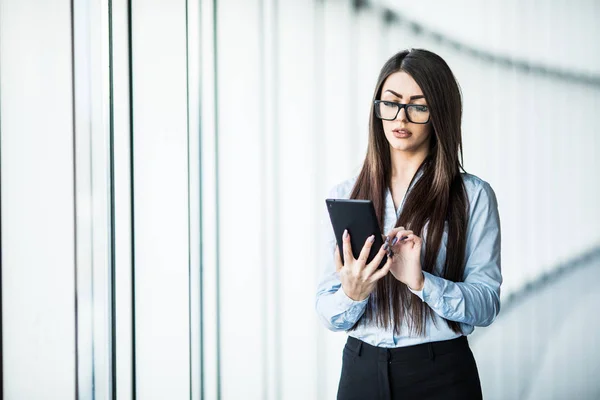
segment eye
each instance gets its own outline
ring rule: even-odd
[[[428,111],[428,107],[424,105],[417,105],[413,106],[416,111],[421,112],[426,112]]]
[[[382,101],[382,104],[387,107],[395,107],[395,103],[394,102],[386,101]]]

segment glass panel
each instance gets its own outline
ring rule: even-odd
[[[186,1],[181,0],[167,2],[137,1],[132,3],[132,97],[133,149],[134,259],[136,387],[137,397],[143,399],[181,399],[190,397],[190,306],[189,287],[190,283],[188,161],[188,130],[186,28]]]

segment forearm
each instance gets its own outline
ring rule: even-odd
[[[425,277],[422,291],[411,290],[432,308],[434,312],[445,319],[477,326],[488,326],[493,322],[500,310],[499,289],[485,283],[453,282],[423,271]]]

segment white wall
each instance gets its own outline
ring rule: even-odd
[[[503,231],[503,300],[543,274],[600,245],[600,234],[592,222],[600,220],[600,190],[596,109],[600,103],[600,87],[488,62],[411,29],[408,19],[483,51],[575,73],[600,74],[600,56],[593,42],[600,10],[594,2],[546,2],[538,7],[495,1],[485,6],[463,0],[454,6],[397,2],[401,20],[385,25],[382,1],[357,11],[350,1],[233,0],[189,2],[135,1],[128,16],[128,2],[115,0],[110,15],[107,0],[74,1],[74,43],[71,34],[71,11],[68,5],[26,0],[0,0],[0,114],[2,198],[2,313],[4,398],[44,398],[50,392],[61,398],[79,397],[118,398],[167,398],[330,399],[336,394],[345,335],[328,331],[318,323],[314,310],[314,294],[323,261],[317,256],[319,219],[329,187],[357,173],[365,153],[369,105],[379,69],[392,54],[407,47],[425,47],[445,57],[462,87],[464,103],[463,134],[466,170],[490,182],[498,195]],[[483,371],[491,389],[507,384],[505,375]],[[493,368],[511,368],[507,362]]]
[[[4,396],[8,399],[28,397],[41,399],[52,393],[63,399],[75,398],[75,283],[75,258],[73,154],[74,139],[73,135],[70,10],[68,4],[54,4],[35,2],[35,7],[20,1],[1,1],[0,9],[0,93],[2,256],[2,351]]]

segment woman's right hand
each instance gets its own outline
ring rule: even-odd
[[[343,252],[344,262],[342,265],[342,260],[339,250],[339,246],[336,246],[335,256],[336,270],[339,274],[341,284],[345,294],[353,300],[358,301],[366,299],[374,288],[377,281],[382,278],[389,272],[391,265],[391,257],[388,257],[387,261],[384,266],[379,270],[378,267],[387,252],[386,244],[384,244],[371,262],[366,264],[367,259],[374,241],[374,235],[368,238],[359,255],[358,259],[354,258],[352,251],[349,234],[345,230],[343,238]]]

